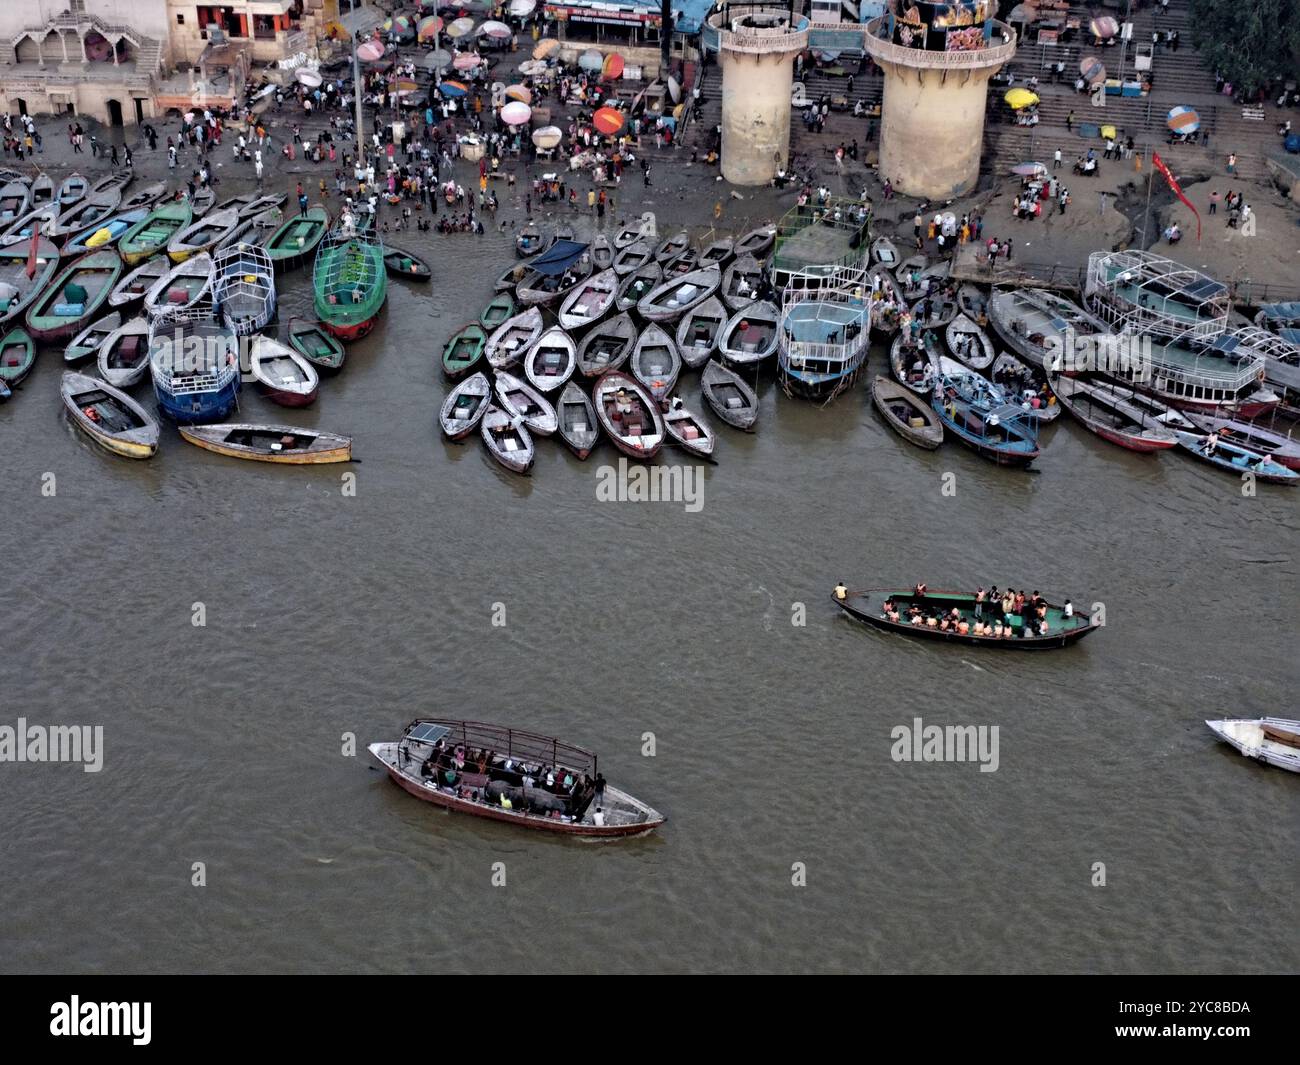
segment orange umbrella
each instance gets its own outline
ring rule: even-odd
[[[532,54],[534,59],[545,59],[554,53],[560,46],[558,39],[552,38],[543,38],[535,47]]]
[[[601,77],[605,80],[615,80],[621,77],[624,69],[624,58],[617,54],[611,53],[606,58],[603,63]]]
[[[532,93],[527,87],[521,84],[512,84],[504,89],[505,96],[522,102],[526,104],[531,104],[532,100]]]
[[[596,111],[593,117],[593,125],[600,132],[609,136],[615,135],[622,130],[625,123],[625,117],[623,113],[611,107],[602,107]]]

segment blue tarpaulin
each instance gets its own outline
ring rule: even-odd
[[[575,263],[588,248],[588,244],[567,240],[560,240],[528,263],[530,268],[546,276],[558,276]]]

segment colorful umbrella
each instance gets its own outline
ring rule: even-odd
[[[611,52],[605,59],[601,69],[601,76],[603,80],[616,80],[622,76],[624,69],[624,61],[622,56]]]
[[[520,101],[526,104],[531,104],[532,97],[532,93],[526,86],[519,84],[514,84],[504,88],[504,95],[512,99]]]
[[[1091,19],[1090,28],[1092,33],[1098,40],[1105,40],[1114,37],[1119,31],[1118,23],[1113,17],[1107,16]]]
[[[472,31],[473,27],[473,20],[470,18],[458,18],[446,27],[446,33],[454,39],[462,37]]]
[[[459,53],[454,58],[452,66],[459,71],[468,71],[473,70],[479,66],[483,58],[476,53]]]
[[[619,111],[611,107],[602,107],[596,111],[593,117],[593,125],[601,133],[610,136],[615,135],[622,130],[625,123],[625,116]]]
[[[556,147],[562,142],[563,132],[556,126],[547,126],[534,131],[532,135],[532,141],[539,148],[550,150]]]
[[[413,92],[418,88],[418,84],[414,80],[407,78],[393,78],[388,83],[389,90],[400,93],[407,92]]]
[[[1020,110],[1039,103],[1039,97],[1030,90],[1023,88],[1012,88],[1005,93],[1004,100],[1013,110]]]
[[[602,53],[593,49],[585,51],[579,58],[578,64],[582,69],[591,72],[601,71],[604,63],[604,57]]]
[[[546,63],[540,60],[527,60],[519,65],[519,72],[525,76],[530,77],[540,76],[548,70]]]
[[[1024,162],[1013,167],[1011,172],[1017,175],[1029,177],[1035,177],[1040,175],[1044,175],[1049,171],[1045,164],[1037,162]]]
[[[535,47],[532,53],[534,59],[540,60],[545,59],[554,53],[560,46],[560,42],[554,38],[543,38]]]
[[[535,10],[537,5],[536,0],[510,0],[509,8],[509,12],[512,17],[519,18],[526,18],[532,14]]]
[[[1105,124],[1100,127],[1099,134],[1102,139],[1117,139],[1118,135],[1117,128],[1112,124]]]
[[[468,86],[461,82],[453,80],[448,80],[440,83],[437,88],[439,92],[446,97],[456,98],[465,96],[468,92]]]
[[[487,21],[482,24],[479,29],[479,34],[496,39],[508,39],[512,34],[510,27],[505,24],[498,21]]]
[[[320,86],[323,80],[320,74],[315,70],[304,68],[299,68],[295,74],[296,80],[300,83],[310,88],[315,88]]]
[[[383,44],[375,40],[371,40],[360,45],[357,50],[358,58],[366,62],[374,62],[383,58],[384,54],[384,48]]]
[[[444,70],[452,63],[452,55],[444,49],[436,49],[425,56],[422,62],[422,66],[426,69],[431,71]]]
[[[443,19],[435,15],[422,18],[418,24],[418,31],[417,35],[420,40],[431,40],[441,31],[444,25]]]
[[[1106,74],[1105,67],[1098,58],[1091,56],[1085,56],[1080,61],[1080,72],[1087,84],[1093,86],[1105,80]]]
[[[1180,105],[1173,108],[1167,113],[1167,127],[1178,134],[1190,134],[1200,129],[1200,118],[1198,113],[1190,107]]]
[[[500,113],[501,119],[506,125],[513,126],[522,125],[528,122],[531,116],[531,109],[528,104],[518,101],[512,101],[504,106]]]

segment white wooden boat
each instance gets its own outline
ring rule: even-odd
[[[564,330],[577,331],[599,320],[612,308],[620,286],[619,277],[613,269],[605,269],[582,282],[565,298],[558,315],[559,324]]]
[[[1228,719],[1206,720],[1207,726],[1221,739],[1229,744],[1246,757],[1293,772],[1300,772],[1300,720],[1271,717],[1254,719]]]
[[[576,349],[573,339],[561,328],[557,326],[545,331],[525,354],[523,360],[524,372],[529,382],[544,394],[556,391],[566,383],[575,371]]]

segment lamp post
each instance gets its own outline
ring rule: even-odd
[[[350,33],[351,52],[353,71],[355,107],[356,157],[359,163],[363,156],[363,132],[362,87],[356,39],[358,30],[354,29]],[[350,0],[350,12],[355,15],[356,0]]]

